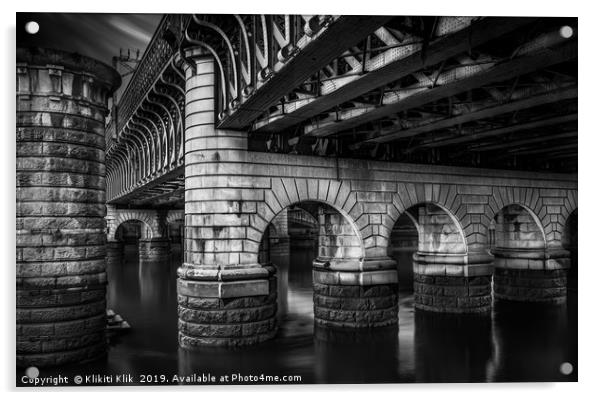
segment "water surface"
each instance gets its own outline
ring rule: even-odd
[[[112,339],[106,359],[80,365],[42,370],[41,376],[59,373],[68,375],[99,373],[103,374],[164,375],[170,381],[174,375],[187,376],[192,374],[231,375],[298,375],[304,383],[466,382],[519,381],[576,381],[577,349],[576,293],[570,292],[568,304],[564,306],[538,307],[496,305],[492,314],[484,317],[444,315],[415,311],[410,286],[401,284],[398,327],[368,331],[335,331],[314,326],[311,275],[312,250],[306,247],[291,247],[290,266],[286,257],[274,261],[279,267],[279,312],[280,328],[275,339],[256,346],[237,349],[210,348],[199,351],[179,350],[177,342],[176,270],[182,261],[176,254],[170,263],[139,263],[131,252],[123,261],[108,265],[109,284],[107,294],[108,306],[123,317],[132,327],[130,331]],[[562,375],[559,367],[566,361],[576,367],[571,375]],[[17,379],[23,374],[17,371]]]

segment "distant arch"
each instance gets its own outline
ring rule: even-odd
[[[329,202],[321,200],[309,200],[298,201],[282,206],[277,211],[267,222],[261,224],[262,242],[264,241],[265,234],[269,232],[271,228],[277,233],[277,229],[273,222],[278,216],[278,215],[291,207],[298,207],[302,208],[313,216],[316,221],[320,220],[313,214],[318,211],[312,212],[307,208],[316,207],[324,207],[326,213],[338,215],[344,220],[346,226],[348,226],[353,232],[352,238],[354,237],[358,240],[351,239],[351,247],[357,248],[357,258],[362,260],[365,256],[365,250],[363,241],[360,233],[351,216],[344,211],[338,208]],[[259,247],[261,242],[257,244],[257,255],[259,252]],[[343,232],[336,232],[337,235],[346,234]]]
[[[553,237],[553,228],[552,224],[541,222],[545,219],[546,211],[538,188],[523,188],[499,187],[493,186],[493,193],[486,209],[486,216],[490,222],[494,219],[496,215],[505,208],[511,206],[520,206],[531,216],[540,229],[543,235],[546,249],[548,246],[548,238]]]
[[[463,228],[458,219],[447,207],[432,201],[416,203],[404,210],[395,221],[391,230],[392,233],[396,224],[401,220],[404,215],[413,223],[418,235],[418,251],[464,254],[468,253],[468,246]],[[391,235],[388,235],[388,240],[387,247],[390,247]],[[432,239],[433,243],[426,244],[427,237]],[[450,236],[454,240],[439,240]],[[433,229],[440,229],[440,232],[428,231]]]
[[[526,206],[518,203],[513,202],[506,205],[496,212],[490,222],[489,231],[494,232],[494,236],[490,240],[490,247],[517,248],[524,248],[547,249],[547,243],[545,231],[542,223],[533,210]],[[513,239],[509,236],[511,232],[517,237]]]
[[[439,210],[445,214],[449,219],[448,223],[452,223],[456,230],[454,233],[457,235],[462,244],[462,253],[468,253],[468,244],[464,229],[458,217],[449,209],[445,205],[435,201],[422,201],[410,205],[399,212],[391,225],[390,229],[386,230],[390,233],[387,237],[387,247],[390,247],[391,234],[397,222],[401,219],[403,215],[407,216],[409,220],[413,223],[418,233],[419,241],[423,239],[425,234],[424,229],[424,225],[420,222],[419,207],[425,207],[425,209],[431,209],[430,212],[435,212]]]
[[[109,239],[116,239],[117,228],[126,221],[138,221],[142,223],[145,229],[143,229],[143,238],[157,238],[161,236],[156,216],[156,212],[144,210],[124,210],[126,211],[119,210],[119,211],[113,221],[112,226],[112,231],[110,228],[109,235]]]
[[[362,257],[365,257],[365,253],[371,234],[361,230],[360,224],[364,227],[368,225],[366,221],[367,215],[363,213],[361,206],[357,200],[356,193],[352,191],[350,183],[331,179],[283,178],[271,178],[271,188],[264,191],[264,202],[258,206],[257,218],[253,222],[254,228],[262,234],[274,217],[288,207],[298,206],[308,202],[321,203],[337,211],[353,229],[354,232],[361,241]]]
[[[140,223],[142,227],[140,239],[145,239],[153,237],[152,234],[152,228],[145,222],[141,220],[135,219],[129,219],[119,223],[116,227],[113,237],[114,240],[119,240],[118,234],[119,232],[119,228],[125,225],[126,224],[134,222],[135,223]]]

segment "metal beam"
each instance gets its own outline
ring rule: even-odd
[[[342,131],[348,130],[354,127],[438,100],[456,95],[481,86],[496,82],[502,82],[518,76],[530,73],[546,67],[568,61],[577,57],[577,42],[572,40],[555,48],[545,48],[508,61],[501,62],[484,71],[473,74],[462,74],[458,77],[450,79],[448,83],[432,88],[412,88],[408,90],[400,91],[399,95],[394,95],[390,101],[382,106],[348,110],[341,112],[331,121],[320,121],[305,127],[305,134],[309,136],[324,137]]]
[[[512,125],[501,128],[484,130],[470,134],[437,140],[433,140],[425,141],[409,149],[408,148],[408,153],[422,147],[438,147],[446,145],[457,144],[471,141],[480,140],[484,138],[512,133],[525,130],[539,128],[552,125],[556,125],[573,121],[577,121],[577,113],[545,119]]]
[[[554,152],[562,150],[573,149],[579,145],[575,142],[576,143],[572,143],[555,146],[549,147],[541,147],[515,151],[509,152],[498,157],[498,159],[505,158],[518,155],[526,155],[543,153],[548,152]]]
[[[505,140],[501,143],[490,144],[486,145],[474,145],[467,148],[468,151],[488,151],[501,149],[505,149],[517,146],[545,141],[553,140],[576,137],[578,133],[577,131],[572,131],[568,132],[564,132],[550,135],[543,135],[527,139],[517,140]]]
[[[421,124],[413,128],[399,130],[397,129],[382,133],[378,133],[376,137],[369,138],[359,143],[384,143],[403,138],[406,138],[474,121],[494,117],[516,111],[553,103],[565,100],[577,98],[577,87],[571,87],[562,89],[499,105],[482,107],[472,112],[464,113],[453,117],[440,119]]]
[[[370,59],[365,74],[359,75],[354,71],[350,74],[346,74],[326,81],[321,84],[319,96],[302,99],[286,105],[283,114],[268,117],[255,123],[253,128],[262,132],[278,132],[282,130],[330,109],[341,103],[352,100],[362,94],[383,86],[400,78],[436,64],[517,29],[534,21],[537,18],[510,18],[488,17],[469,26],[459,31],[440,38],[430,44],[426,53],[422,51],[422,46],[417,45],[409,51],[402,51],[405,45],[390,49]]]
[[[391,16],[356,16],[350,15],[339,17],[329,26],[311,38],[301,47],[298,53],[294,56],[266,82],[261,86],[232,113],[218,124],[218,129],[242,129],[250,125],[254,120],[285,95],[301,84],[310,76],[321,69],[335,57],[356,44],[392,18]]]

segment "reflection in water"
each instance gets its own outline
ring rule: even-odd
[[[576,317],[577,308],[569,294],[569,301],[567,305],[552,307],[539,305],[521,306],[503,304],[497,304],[494,316],[494,325],[493,336],[496,347],[497,368],[493,380],[536,381],[575,381],[577,376],[577,324]],[[560,372],[559,367],[563,362],[570,362],[575,369],[570,376],[565,376]]]
[[[480,382],[487,381],[487,374],[488,367],[491,362],[493,352],[491,316],[488,314],[484,316],[445,314],[445,315],[417,310],[415,316],[415,344],[416,382]]]
[[[181,260],[175,259],[171,263],[139,262],[129,260],[123,263],[109,264],[107,271],[109,279],[107,306],[122,316],[132,327],[130,332],[118,337],[118,341],[110,346],[108,361],[108,369],[127,372],[138,371],[146,373],[163,373],[166,368],[175,369],[177,364],[177,306],[175,290],[176,270]]]
[[[570,361],[576,369],[576,306],[574,293],[569,294],[569,303],[566,307],[527,308],[523,305],[505,308],[497,304],[493,315],[484,317],[450,316],[414,311],[411,290],[400,293],[399,326],[371,331],[348,332],[314,327],[311,275],[311,250],[306,247],[291,247],[291,264],[286,259],[274,260],[282,277],[279,296],[288,300],[281,303],[280,328],[275,339],[256,346],[234,349],[210,348],[197,351],[178,350],[177,335],[176,270],[182,260],[174,257],[171,263],[139,263],[133,260],[109,265],[108,305],[130,323],[132,329],[112,342],[107,359],[87,364],[42,371],[42,377],[59,371],[63,374],[101,373],[165,374],[171,378],[175,374],[185,375],[208,373],[215,375],[238,373],[249,374],[301,375],[304,383],[437,382],[556,380],[577,380],[576,372],[566,378],[557,370],[562,362]]]
[[[314,345],[317,360],[315,374],[317,383],[387,383],[399,381],[397,366],[397,349],[398,345],[397,336],[398,326],[366,330],[362,329],[354,331],[326,328],[316,325]]]

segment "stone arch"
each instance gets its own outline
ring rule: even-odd
[[[257,246],[255,250],[257,253],[259,243],[266,229],[275,216],[287,208],[305,202],[313,202],[325,204],[340,213],[350,225],[362,242],[362,259],[365,255],[365,242],[368,236],[362,235],[357,223],[361,216],[361,212],[358,216],[358,207],[361,211],[361,205],[357,201],[356,194],[351,189],[351,185],[347,182],[325,179],[289,178],[270,178],[270,188],[264,190],[264,201],[257,206],[257,212],[252,221],[251,225],[255,231],[254,235]]]
[[[476,226],[482,223],[480,215],[468,207],[467,203],[475,198],[482,203],[487,196],[483,194],[476,193],[479,189],[444,184],[400,183],[392,197],[394,210],[388,213],[392,220],[389,232],[393,232],[394,226],[403,214],[408,214],[418,233],[418,248],[412,258],[414,301],[414,306],[418,309],[437,312],[462,313],[478,313],[489,312],[491,305],[491,256],[477,252],[486,237],[486,231]],[[391,240],[390,235],[387,239],[387,250]]]
[[[493,195],[490,197],[490,201],[486,208],[486,216],[490,224],[497,214],[506,207],[515,205],[519,206],[528,212],[540,229],[543,235],[545,244],[544,248],[547,248],[551,238],[554,237],[554,228],[549,222],[549,216],[547,216],[547,211],[544,205],[539,188],[505,187],[499,187],[495,186],[492,190]],[[487,229],[490,229],[488,224]]]
[[[150,238],[153,236],[148,234],[153,231],[152,230],[152,229],[147,222],[137,219],[127,219],[120,222],[119,223],[116,227],[115,231],[110,239],[114,240],[118,240],[117,235],[119,231],[119,227],[120,227],[124,224],[130,222],[138,222],[142,224],[143,228],[141,231],[141,234],[140,239],[145,239]]]
[[[397,186],[397,192],[392,195],[392,206],[389,211],[389,218],[386,219],[385,224],[386,232],[390,234],[395,224],[403,213],[410,215],[420,235],[421,228],[415,215],[407,212],[415,207],[422,205],[430,204],[439,208],[446,213],[453,222],[461,236],[466,252],[468,252],[471,242],[470,238],[472,233],[479,233],[472,231],[467,236],[467,228],[472,223],[470,217],[466,212],[466,205],[462,204],[456,185],[438,184],[406,183],[399,183]],[[390,236],[386,236],[386,245],[388,248]]]
[[[113,222],[113,229],[109,231],[109,239],[115,240],[118,227],[123,223],[127,221],[138,221],[142,223],[144,227],[142,238],[159,238],[161,236],[156,215],[152,215],[152,212],[144,210],[126,210],[118,213]]]
[[[388,209],[389,218],[385,222],[386,231],[390,232],[394,224],[403,213],[415,206],[426,203],[436,205],[445,211],[453,220],[462,232],[467,248],[471,242],[467,238],[471,235],[466,235],[465,229],[470,223],[470,218],[466,218],[466,206],[462,204],[461,198],[456,185],[421,183],[398,183],[397,190],[392,196],[392,207]]]
[[[421,202],[413,205],[404,211],[400,216],[405,213],[415,225],[418,232],[418,251],[466,254],[468,253],[468,247],[462,226],[456,217],[445,207],[434,202]],[[440,231],[443,236],[455,235],[454,243],[437,241],[437,235],[433,235],[434,242],[430,241],[426,244],[425,240],[434,232],[425,232],[427,226],[432,230],[435,225]],[[431,216],[420,215],[424,212]]]
[[[264,191],[264,202],[258,205],[255,221],[250,222],[254,230],[260,228],[257,237],[261,238],[275,216],[288,207],[303,204],[306,209],[312,205],[317,207],[320,243],[317,256],[312,263],[312,277],[315,323],[325,326],[356,328],[378,327],[396,324],[398,311],[397,282],[397,275],[388,259],[380,260],[366,259],[364,241],[356,223],[358,218],[352,214],[357,201],[349,183],[332,180],[320,180],[285,178],[272,178],[270,188]],[[266,264],[264,268],[274,268]]]
[[[333,258],[340,258],[336,254],[351,252],[358,260],[363,260],[365,256],[365,252],[362,238],[351,217],[343,211],[326,202],[317,200],[305,200],[286,205],[273,216],[267,224],[262,233],[262,241],[265,232],[272,227],[278,232],[277,224],[272,223],[284,211],[293,206],[306,205],[309,203],[318,207],[324,207],[322,211],[326,216],[321,217],[326,219],[340,217],[344,222],[342,227],[340,227],[341,231],[337,232],[333,232],[330,236],[347,237],[349,241],[343,240],[345,243],[349,243],[349,246],[345,245],[341,246]],[[310,211],[310,214],[319,221],[320,217],[316,218]],[[319,253],[318,258],[321,258]],[[324,235],[323,231],[321,234]]]
[[[546,229],[550,227],[543,224],[542,214],[545,218],[546,209],[542,205],[542,201],[540,198],[538,189],[532,189],[518,188],[518,190],[511,190],[514,188],[507,188],[493,187],[493,193],[487,206],[485,215],[488,221],[487,230],[490,230],[491,226],[495,219],[503,210],[513,206],[519,207],[529,215],[537,226],[543,237],[543,248],[548,248],[548,240],[551,229]]]

